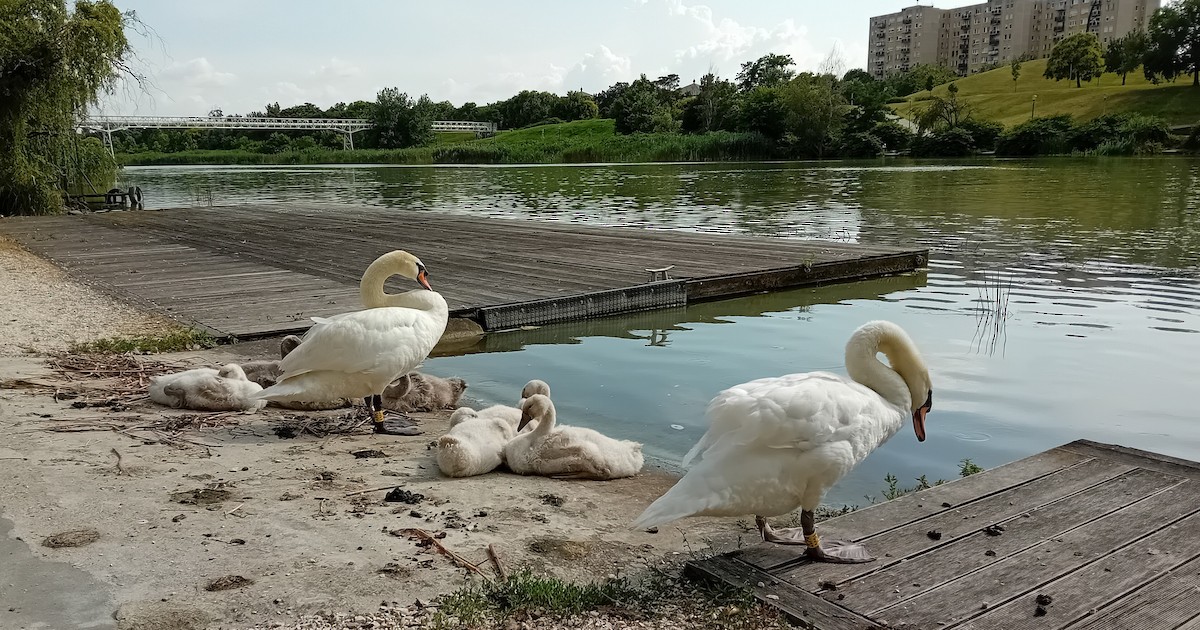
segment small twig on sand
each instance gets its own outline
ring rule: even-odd
[[[245,504],[243,503],[239,503],[238,505],[229,510],[225,512],[223,516],[227,516],[226,517],[231,515],[238,510]]]
[[[122,456],[116,448],[112,448],[111,451],[116,457],[116,467],[118,475],[128,475],[128,473],[123,466],[122,461]]]
[[[441,553],[451,559],[454,563],[479,575],[490,582],[491,578],[476,565],[467,560],[458,554],[444,547],[435,537],[425,530],[417,528],[407,528],[400,531],[399,535],[415,536],[430,543]],[[389,532],[393,535],[398,535],[395,529]]]
[[[487,548],[487,556],[494,566],[501,580],[507,580],[508,578],[507,572],[502,565],[494,544],[489,544]]]
[[[348,497],[379,491],[385,490],[389,490],[395,488],[398,484],[394,483],[390,485],[357,491],[351,492],[343,496]]]

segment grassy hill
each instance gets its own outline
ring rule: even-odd
[[[1160,116],[1173,125],[1200,124],[1200,88],[1192,87],[1190,80],[1169,84],[1153,85],[1145,79],[1140,69],[1128,75],[1126,85],[1122,86],[1119,75],[1107,74],[1077,89],[1073,81],[1052,81],[1042,77],[1047,60],[1037,60],[1023,63],[1018,82],[1013,83],[1009,66],[957,80],[958,98],[971,106],[974,117],[1012,125],[1030,119],[1033,94],[1037,94],[1036,113],[1042,115],[1070,114],[1079,119],[1091,119],[1107,113],[1134,112]],[[929,92],[921,91],[909,97],[907,102],[893,105],[897,113],[911,119],[914,111],[930,99]],[[948,96],[947,85],[935,87],[932,94],[944,97]]]

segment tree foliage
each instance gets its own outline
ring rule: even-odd
[[[756,60],[743,63],[736,79],[738,88],[744,92],[748,92],[756,88],[765,87],[778,87],[795,77],[795,73],[792,69],[795,60],[789,55],[782,55],[770,53]]]
[[[107,0],[78,0],[71,11],[64,0],[0,0],[0,214],[41,214],[57,212],[62,208],[61,191],[73,185],[72,181],[88,176],[77,160],[67,156],[78,155],[79,139],[73,131],[77,117],[104,92],[112,89],[120,76],[128,71],[127,60],[131,52],[123,27],[136,18],[133,14],[123,14]]]
[[[1044,77],[1056,80],[1068,79],[1076,81],[1077,87],[1081,87],[1081,81],[1090,81],[1101,76],[1104,70],[1104,61],[1100,42],[1094,33],[1079,33],[1064,39],[1055,45],[1047,62]]]
[[[377,146],[384,148],[404,148],[429,144],[434,138],[432,127],[432,103],[427,96],[422,96],[415,101],[393,86],[379,91],[370,117]]]
[[[729,81],[720,79],[710,72],[700,79],[700,93],[683,107],[681,119],[683,131],[694,133],[705,133],[721,130],[736,130],[740,111],[737,87]]]
[[[843,95],[838,91],[835,75],[802,73],[780,88],[780,100],[786,110],[785,133],[794,148],[803,154],[823,157],[836,146],[850,108]]]
[[[1146,52],[1148,40],[1144,31],[1134,31],[1120,38],[1116,38],[1110,41],[1104,55],[1106,72],[1118,74],[1122,77],[1122,85],[1126,84],[1127,75],[1142,65]]]
[[[1147,32],[1147,48],[1144,61],[1144,73],[1147,79],[1157,83],[1162,80],[1174,81],[1176,77],[1192,75],[1194,86],[1200,86],[1200,0],[1181,0],[1173,4],[1162,7],[1151,16]]]

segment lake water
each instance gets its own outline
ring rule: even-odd
[[[874,318],[890,319],[910,331],[930,367],[937,398],[923,445],[907,427],[844,480],[828,497],[829,503],[865,503],[864,495],[877,495],[889,471],[908,484],[916,477],[953,478],[963,457],[990,468],[1081,437],[1200,460],[1200,421],[1194,407],[1200,375],[1200,160],[1181,158],[1146,159],[1056,159],[958,164],[915,162],[605,165],[510,167],[127,167],[122,184],[140,184],[150,207],[301,200],[392,207],[398,212],[435,211],[607,225],[637,226],[926,247],[932,251],[928,273],[694,305],[687,308],[493,335],[486,343],[494,352],[428,360],[423,370],[466,378],[474,401],[513,403],[522,383],[536,376],[550,381],[562,420],[645,442],[648,455],[675,463],[705,430],[704,406],[719,389],[757,377],[821,369],[843,372],[843,344],[857,325]]]

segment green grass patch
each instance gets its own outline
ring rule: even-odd
[[[1037,117],[1068,114],[1082,120],[1089,120],[1107,114],[1127,112],[1159,116],[1172,125],[1200,124],[1200,89],[1184,82],[1153,84],[1145,79],[1140,68],[1127,76],[1126,85],[1121,85],[1120,75],[1106,74],[1076,89],[1074,81],[1053,81],[1043,77],[1047,60],[1023,62],[1018,82],[1013,82],[1009,66],[959,79],[954,82],[959,89],[958,99],[968,104],[975,118],[995,121],[1008,125],[1028,121],[1033,111],[1033,96],[1037,94],[1036,111]],[[905,102],[891,105],[900,115],[913,119],[915,110],[929,106],[930,92],[920,91],[908,97]],[[932,94],[948,98],[948,85],[935,87]]]
[[[105,338],[89,342],[73,344],[70,349],[74,353],[119,354],[124,353],[156,353],[173,352],[211,348],[217,346],[217,341],[205,332],[186,328],[177,328],[157,336],[129,336]]]
[[[686,627],[745,629],[787,628],[777,612],[756,602],[748,590],[692,582],[660,572],[647,573],[641,581],[618,578],[592,584],[571,582],[554,577],[537,575],[528,570],[523,570],[507,578],[464,588],[442,597],[431,625],[435,628],[470,628],[500,626],[505,619],[537,619],[539,624],[546,625],[546,619],[564,619],[596,610],[625,619],[667,618],[674,619],[680,615],[702,621]]]
[[[296,164],[522,164],[755,160],[776,157],[774,144],[757,134],[722,132],[694,135],[668,133],[621,135],[615,133],[614,121],[610,119],[589,120],[538,126],[500,133],[493,137],[456,142],[437,142],[429,146],[406,149],[362,149],[349,151],[318,148],[269,154],[238,150],[124,154],[116,156],[121,165],[174,165],[197,164],[221,165]]]

